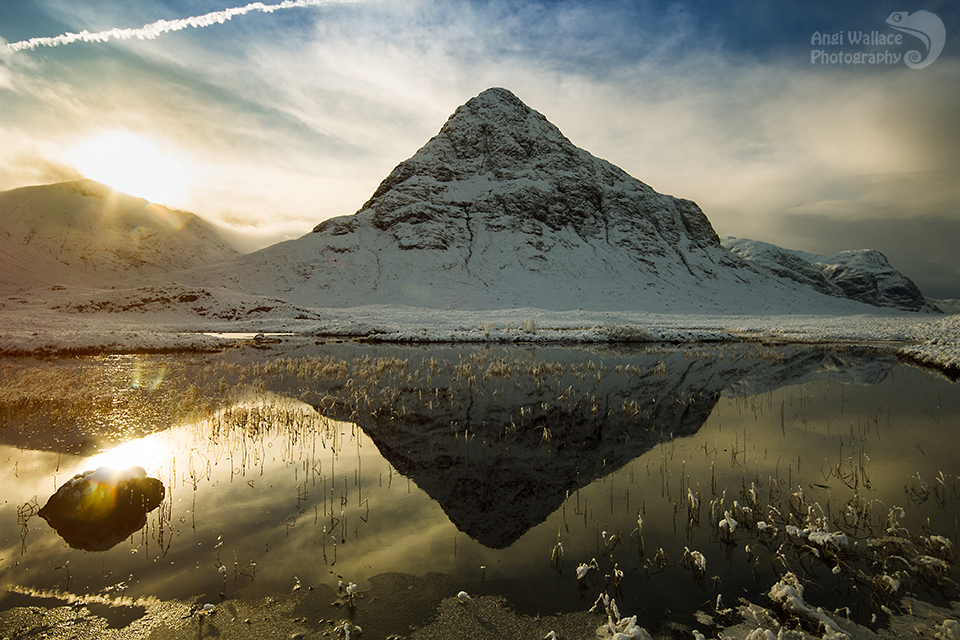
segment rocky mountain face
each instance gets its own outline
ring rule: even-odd
[[[920,312],[940,312],[938,308],[926,299],[916,285],[907,277],[892,267],[884,254],[874,250],[850,250],[827,256],[786,249],[758,241],[730,237],[722,241],[723,246],[759,267],[770,271],[779,277],[810,286],[825,294],[854,300],[878,307],[887,307]]]
[[[442,285],[470,285],[474,296],[485,304],[515,301],[518,295],[531,305],[555,307],[559,298],[573,306],[587,306],[670,286],[679,298],[685,297],[678,288],[695,290],[698,283],[724,280],[722,273],[740,263],[722,248],[710,222],[695,203],[659,193],[616,167],[574,146],[557,128],[506,89],[489,89],[457,109],[435,137],[391,172],[357,214],[324,221],[314,229],[317,252],[344,271],[366,271],[366,279],[351,291],[369,298],[471,305]]]
[[[0,193],[0,286],[19,288],[67,285],[106,287],[135,275],[155,276],[175,270],[206,265],[237,256],[237,252],[222,239],[214,227],[194,214],[172,210],[117,191],[90,179],[49,185],[21,188]]]
[[[433,139],[412,157],[396,167],[355,217],[329,220],[315,227],[314,232],[336,237],[352,233],[365,216],[376,230],[387,233],[401,249],[442,250],[462,246],[468,250],[463,257],[465,271],[476,269],[495,238],[478,238],[477,234],[490,235],[505,233],[529,235],[525,242],[528,248],[520,262],[535,272],[550,262],[546,252],[558,243],[603,244],[627,250],[638,262],[658,256],[684,263],[684,251],[717,249],[720,241],[705,216],[693,202],[662,195],[615,167],[574,146],[557,128],[505,89],[489,89],[458,109]],[[571,231],[569,238],[555,237],[560,231]]]

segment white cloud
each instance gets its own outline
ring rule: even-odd
[[[284,0],[277,4],[265,4],[261,2],[254,2],[241,7],[230,8],[201,15],[171,20],[160,20],[146,24],[139,28],[115,28],[91,33],[85,29],[77,33],[69,32],[56,36],[33,37],[27,40],[6,44],[5,48],[9,51],[18,51],[31,50],[41,46],[48,47],[62,46],[78,42],[99,43],[114,40],[152,40],[164,34],[189,28],[202,28],[217,24],[222,24],[237,16],[241,16],[251,12],[272,13],[279,10],[327,5],[335,3],[351,2],[356,0]]]

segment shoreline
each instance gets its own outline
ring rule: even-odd
[[[351,342],[356,344],[433,345],[462,345],[595,346],[609,345],[656,346],[752,344],[771,347],[793,345],[823,346],[840,348],[866,347],[893,354],[905,363],[940,373],[952,381],[960,380],[960,322],[956,322],[959,335],[936,338],[908,334],[896,337],[887,335],[865,336],[817,335],[796,331],[786,333],[775,330],[723,331],[707,328],[672,329],[639,325],[595,326],[578,329],[542,327],[533,332],[500,330],[495,334],[482,329],[454,329],[416,328],[388,333],[380,331],[324,331],[309,327],[282,327],[277,330],[233,332],[202,330],[180,330],[170,327],[160,330],[126,326],[106,330],[97,334],[87,331],[82,337],[55,330],[26,332],[0,329],[0,357],[19,358],[42,357],[94,357],[110,355],[154,355],[216,353],[235,348],[257,348],[266,350],[277,344],[314,341],[317,346],[331,342]],[[80,334],[76,329],[69,333]]]
[[[562,640],[590,640],[615,637],[608,613],[597,610],[532,615],[518,612],[507,595],[457,595],[458,588],[474,589],[481,585],[460,585],[446,575],[379,574],[351,601],[328,584],[292,590],[275,585],[261,585],[250,593],[218,603],[163,601],[152,598],[108,598],[49,592],[19,595],[25,603],[0,611],[0,637],[43,637],[53,640],[96,636],[104,640],[182,640],[199,637],[218,637],[225,640],[252,638],[286,638],[300,640],[347,637],[395,640],[436,640],[452,638],[556,638]],[[960,628],[960,601],[952,600],[939,605],[910,595],[902,599],[904,612],[891,615],[884,623],[872,629],[844,617],[841,612],[814,612],[823,621],[818,624],[795,613],[778,609],[774,602],[756,603],[743,599],[732,607],[719,612],[700,609],[691,624],[665,620],[658,629],[644,627],[642,618],[630,627],[630,611],[613,627],[628,630],[623,637],[644,640],[692,637],[744,640],[759,638],[885,640],[910,636],[952,639]],[[274,587],[269,596],[263,587]]]

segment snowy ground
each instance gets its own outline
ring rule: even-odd
[[[855,316],[824,313],[768,315],[668,314],[633,311],[552,311],[534,308],[488,310],[431,309],[396,305],[376,305],[331,309],[298,307],[281,300],[237,294],[225,290],[188,288],[170,284],[163,289],[152,288],[148,294],[94,291],[81,295],[65,291],[12,294],[0,300],[0,354],[79,353],[218,349],[235,342],[238,333],[288,333],[312,338],[339,337],[385,341],[442,342],[668,342],[758,340],[806,342],[879,342],[902,355],[955,376],[960,372],[960,315],[920,314],[883,310]]]

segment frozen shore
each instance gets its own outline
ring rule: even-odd
[[[663,629],[643,629],[641,620],[617,637],[609,630],[610,623],[604,613],[581,612],[534,617],[517,613],[503,597],[489,595],[460,598],[452,594],[456,588],[449,578],[438,574],[423,576],[393,574],[378,576],[377,585],[362,595],[357,609],[339,606],[333,588],[323,585],[291,594],[288,589],[272,595],[232,600],[216,605],[172,601],[88,598],[50,593],[41,598],[25,598],[24,605],[0,613],[0,633],[43,634],[54,640],[82,637],[133,640],[162,638],[168,640],[213,636],[225,639],[259,637],[285,638],[378,637],[432,640],[443,638],[560,638],[564,640],[589,640],[612,638],[647,640],[690,635],[691,629],[685,625],[673,625]],[[886,640],[914,636],[949,640],[957,637],[959,607],[954,603],[938,606],[908,597],[904,601],[906,612],[891,617],[886,625],[872,630],[833,613],[828,626],[806,629],[781,625],[772,610],[746,601],[728,612],[728,625],[703,611],[698,626],[706,631],[692,637],[740,640],[779,638],[798,640]],[[409,621],[420,623],[408,636],[394,633]],[[364,624],[362,630],[348,620],[358,613]],[[43,603],[44,607],[28,606],[25,602]]]
[[[343,338],[389,342],[479,342],[580,343],[655,342],[729,342],[736,341],[874,343],[905,358],[942,371],[954,378],[960,373],[960,315],[940,315],[885,312],[857,315],[842,315],[823,313],[771,315],[670,314],[635,311],[552,311],[534,308],[486,310],[434,309],[392,305],[376,305],[341,308],[302,309],[283,303],[246,309],[242,301],[232,301],[222,309],[210,308],[202,315],[176,304],[97,311],[68,309],[54,299],[25,297],[4,299],[0,313],[0,353],[8,355],[117,353],[220,349],[261,332],[284,334],[315,339]]]

